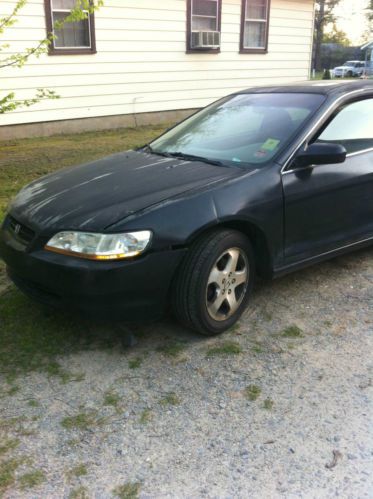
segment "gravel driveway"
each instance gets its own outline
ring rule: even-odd
[[[373,309],[373,250],[367,249],[319,265],[273,282],[258,283],[251,305],[237,327],[219,338],[201,338],[185,330],[169,319],[152,325],[133,327],[133,334],[107,325],[83,325],[79,342],[89,327],[110,340],[106,346],[88,343],[75,353],[60,356],[58,360],[66,372],[76,373],[66,379],[41,372],[30,372],[16,379],[17,390],[8,390],[10,380],[3,379],[0,389],[5,393],[0,400],[0,459],[1,441],[9,443],[5,451],[8,461],[18,460],[13,477],[3,488],[4,498],[109,498],[113,497],[132,498],[201,497],[222,498],[333,497],[356,498],[373,497],[372,357]]]

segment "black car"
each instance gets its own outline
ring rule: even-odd
[[[220,333],[234,324],[247,306],[256,273],[265,278],[272,278],[339,254],[373,243],[373,81],[346,83],[305,83],[296,85],[254,88],[228,96],[198,112],[139,150],[119,153],[88,164],[60,171],[37,180],[21,190],[11,204],[0,234],[0,253],[7,265],[9,276],[19,288],[34,298],[53,305],[63,305],[98,315],[134,320],[159,318],[170,303],[176,316],[186,325],[204,334]]]

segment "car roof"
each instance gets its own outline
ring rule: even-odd
[[[336,96],[356,90],[373,90],[373,80],[345,81],[316,80],[312,81],[306,81],[289,84],[282,84],[274,86],[264,86],[252,87],[242,91],[238,94],[253,93],[309,93],[322,94],[328,96]]]

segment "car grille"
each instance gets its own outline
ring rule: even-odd
[[[35,236],[35,232],[23,224],[19,223],[13,216],[8,215],[5,221],[4,227],[13,238],[23,245],[27,246],[31,243]]]

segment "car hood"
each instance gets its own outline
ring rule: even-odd
[[[143,209],[186,192],[225,180],[244,173],[240,168],[226,168],[195,161],[186,161],[173,158],[167,158],[136,151],[130,151],[113,155],[94,162],[56,172],[33,182],[21,190],[14,200],[10,208],[11,214],[21,222],[39,231],[54,229],[58,230],[67,229],[94,231],[104,230],[111,225]]]
[[[340,67],[335,67],[334,70],[340,70],[353,69],[353,67],[351,66],[338,66]]]

